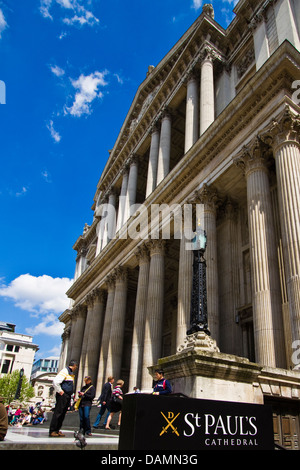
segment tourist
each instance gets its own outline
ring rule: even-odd
[[[98,428],[99,426],[100,421],[105,412],[108,408],[108,403],[110,402],[111,398],[114,380],[114,378],[115,377],[109,376],[106,383],[104,385],[100,396],[98,400],[100,404],[100,409],[95,421],[93,425],[94,428]],[[104,427],[106,426],[108,418],[110,412],[108,409],[108,415],[107,413],[106,419],[104,423]]]
[[[160,369],[156,369],[158,370],[155,370],[155,374],[156,382],[153,389],[153,395],[167,395],[172,393],[172,390],[170,382],[166,379],[164,377],[164,371]]]
[[[5,437],[7,433],[8,425],[8,417],[6,409],[3,403],[3,399],[4,398],[0,397],[0,441],[4,441]]]
[[[124,381],[122,380],[118,380],[115,388],[114,388],[109,406],[110,413],[106,424],[105,429],[111,429],[110,427],[110,423],[115,413],[119,412],[118,425],[119,426],[121,425],[121,421],[122,407],[123,397],[122,386],[124,385]]]
[[[60,430],[67,411],[70,404],[72,393],[73,395],[74,379],[74,374],[78,367],[78,363],[72,360],[67,367],[62,369],[53,380],[53,385],[56,392],[56,402],[49,430],[49,437],[60,437],[65,436]]]
[[[80,400],[79,410],[80,422],[80,430],[84,435],[91,436],[90,413],[92,402],[95,396],[96,391],[94,386],[92,385],[92,381],[90,376],[86,376],[84,380],[85,384],[78,393]]]

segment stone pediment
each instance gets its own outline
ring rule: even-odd
[[[208,13],[203,12],[189,29],[157,66],[149,66],[145,79],[138,88],[113,149],[109,153],[109,157],[100,179],[94,199],[96,201],[101,191],[104,194],[119,174],[125,162],[149,133],[151,126],[159,119],[164,108],[168,107],[177,89],[185,83],[188,75],[193,69],[199,69],[199,62],[208,49],[214,50],[216,54],[215,58],[222,58],[227,47],[225,31],[220,27]]]

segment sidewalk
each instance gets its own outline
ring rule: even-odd
[[[62,430],[66,437],[54,438],[49,438],[48,429],[41,426],[39,428],[35,427],[19,428],[9,428],[5,441],[0,442],[0,451],[5,450],[82,450],[76,446],[76,442],[73,430]],[[86,438],[86,442],[87,444],[84,450],[117,450],[119,437],[113,434],[109,435],[104,433],[95,433],[90,437]]]
[[[78,412],[73,412],[66,415],[61,431],[65,434],[65,437],[54,438],[49,437],[49,427],[52,415],[50,412],[48,415],[48,421],[41,425],[17,427],[15,426],[9,426],[5,440],[0,443],[0,451],[5,450],[83,450],[77,446],[74,434],[79,428],[79,419]],[[86,437],[86,445],[84,450],[118,450],[119,432],[116,425],[116,430],[92,429],[92,437]],[[91,414],[91,423],[92,425],[99,409],[96,407],[92,407]],[[111,424],[116,424],[114,418]]]

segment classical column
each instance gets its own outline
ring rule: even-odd
[[[70,328],[69,341],[68,354],[67,352],[66,363],[63,365],[67,365],[67,364],[72,358],[71,359],[72,351],[72,346],[74,341],[76,324],[77,318],[76,311],[78,310],[75,308],[74,307],[71,311],[71,317]]]
[[[103,328],[102,339],[100,348],[99,363],[97,381],[96,392],[99,397],[102,387],[106,380],[108,375],[112,375],[112,370],[107,369],[107,363],[109,343],[110,338],[112,317],[114,301],[115,291],[115,282],[114,275],[109,275],[106,280],[107,292],[107,299],[105,313]]]
[[[300,209],[300,144],[299,140],[300,130],[300,122],[299,115],[294,115],[288,107],[272,124],[270,129],[267,134],[270,138],[269,143],[271,143],[276,164],[276,172],[280,213],[280,219],[287,288],[292,334],[292,341],[299,340],[300,336]],[[288,354],[292,354],[291,348]]]
[[[111,370],[113,375],[116,379],[120,378],[122,358],[122,354],[124,334],[125,321],[127,297],[127,271],[123,266],[116,268],[115,275],[115,293],[112,317],[110,338],[108,351],[107,366],[107,370]]]
[[[176,343],[177,347],[183,344],[185,338],[190,325],[191,296],[193,276],[193,252],[191,248],[192,230],[192,204],[184,204],[184,216],[181,236],[180,245],[179,265],[178,282],[178,293],[177,316],[177,324]]]
[[[171,116],[168,112],[164,112],[162,119],[161,126],[160,143],[158,160],[157,177],[157,185],[166,177],[169,172],[170,163],[171,143]]]
[[[135,310],[133,336],[132,343],[131,356],[130,377],[128,390],[132,391],[133,387],[136,386],[141,387],[141,382],[143,358],[143,354],[144,336],[147,301],[149,274],[149,255],[148,250],[144,244],[138,249],[137,257],[139,261],[139,274],[137,288],[137,292]]]
[[[159,148],[160,133],[157,124],[154,125],[151,131],[151,141],[149,158],[148,169],[147,181],[146,192],[146,199],[150,195],[155,188],[156,187],[157,175],[158,158]]]
[[[126,197],[128,184],[128,169],[126,166],[122,171],[122,183],[121,190],[119,198],[119,206],[118,211],[117,226],[116,231],[118,231],[122,226],[125,220],[126,201]]]
[[[204,220],[200,220],[201,226],[206,232],[207,238],[207,246],[205,254],[205,258],[207,265],[206,273],[207,285],[207,298],[208,326],[212,337],[218,344],[219,340],[219,308],[218,285],[217,243],[216,214],[217,209],[218,199],[217,192],[212,188],[204,184],[200,190],[196,192],[197,196],[197,202],[203,205],[202,207],[201,216]]]
[[[106,231],[106,219],[107,203],[102,203],[100,207],[99,205],[98,212],[98,217],[100,217],[100,221],[98,222],[97,229],[97,239],[96,256],[100,253],[104,245],[104,235]]]
[[[273,367],[286,367],[284,338],[279,276],[276,248],[274,223],[272,211],[268,169],[267,167],[268,147],[263,144],[260,139],[256,138],[245,148],[237,163],[243,165],[247,182],[248,217],[253,297],[252,301],[253,312],[254,337],[257,363]]]
[[[64,330],[63,334],[62,335],[62,343],[60,355],[59,364],[59,370],[66,366],[67,362],[68,353],[70,345],[70,334],[71,330],[70,326],[67,326]]]
[[[86,318],[83,335],[81,351],[79,365],[77,375],[77,387],[80,391],[80,389],[84,384],[83,378],[87,375],[86,366],[86,359],[88,343],[89,339],[90,327],[92,318],[93,310],[93,299],[91,295],[88,295],[86,301],[86,307],[87,311]]]
[[[87,312],[85,305],[81,305],[75,308],[75,316],[74,333],[72,337],[72,348],[69,360],[75,360],[79,362],[81,353],[83,337]]]
[[[85,364],[84,375],[88,375],[91,376],[93,384],[95,385],[97,377],[99,355],[102,335],[103,320],[105,308],[105,304],[106,298],[105,292],[101,289],[97,289],[99,288],[93,290],[91,295],[93,303],[93,308],[91,314],[89,329],[89,333],[86,354],[86,359]]]
[[[137,185],[138,175],[138,158],[136,155],[132,155],[129,162],[130,167],[129,170],[128,184],[127,188],[126,207],[126,215],[125,220],[127,220],[133,213],[135,209],[134,204],[135,206],[136,200]]]
[[[217,249],[219,270],[222,265],[222,281],[219,286],[219,305],[221,305],[220,314],[220,341],[219,346],[221,351],[230,354],[242,355],[242,350],[237,348],[240,338],[240,325],[235,321],[237,309],[240,305],[239,294],[240,287],[239,264],[238,259],[240,251],[237,209],[236,205],[231,199],[226,197],[222,202],[222,206],[218,211],[218,218],[221,218],[219,230],[218,244]]]
[[[198,91],[199,85],[197,79],[193,73],[188,77],[187,84],[186,109],[185,130],[185,153],[191,148],[198,138],[199,118],[199,108],[198,101],[199,103]]]
[[[115,234],[116,226],[116,194],[114,189],[112,188],[109,192],[108,200],[107,219],[107,243],[114,238]]]
[[[213,67],[213,63],[211,51],[207,51],[204,59],[201,65],[201,74],[200,97],[200,135],[202,135],[211,124],[214,120],[214,86]]]
[[[148,290],[145,331],[142,376],[142,389],[148,389],[152,387],[152,378],[149,373],[147,367],[156,364],[161,354],[162,328],[164,293],[164,251],[165,241],[152,239],[149,243],[150,257],[150,264]]]

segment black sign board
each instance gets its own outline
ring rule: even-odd
[[[253,404],[197,399],[174,396],[156,396],[149,394],[130,394],[124,396],[122,415],[122,421],[119,439],[119,450],[239,450],[274,450],[274,438],[273,431],[272,410],[270,406]]]

